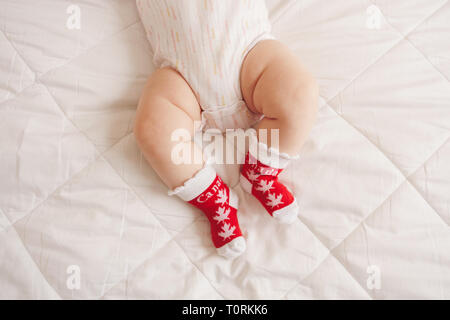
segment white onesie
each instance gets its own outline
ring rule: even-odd
[[[246,55],[257,42],[266,39],[273,39],[271,28],[264,0],[137,0],[137,6],[154,54],[154,62],[157,67],[169,66],[177,70],[189,84],[197,98],[203,111],[202,116],[204,128],[217,128],[221,130],[236,128],[248,128],[262,117],[249,111],[243,99],[240,87],[240,72],[243,61]]]

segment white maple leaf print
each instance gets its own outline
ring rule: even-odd
[[[222,227],[222,232],[217,233],[225,240],[230,237],[234,235],[234,231],[236,227],[234,226],[230,226],[230,224],[224,223],[224,225]]]
[[[219,223],[228,219],[230,218],[228,217],[230,213],[230,208],[229,208],[225,210],[225,207],[219,207],[217,211],[216,212],[217,215],[212,218],[218,222],[216,223]]]
[[[214,202],[220,204],[222,205],[225,204],[228,199],[228,197],[225,189],[221,189],[218,191],[217,200]]]
[[[273,180],[271,181],[265,180],[261,180],[256,188],[256,190],[261,191],[264,193],[268,191],[269,191],[275,187],[272,186],[274,182]]]
[[[267,205],[272,207],[273,208],[279,205],[283,204],[282,197],[283,199],[283,195],[281,194],[280,194],[277,196],[274,192],[273,194],[269,193],[267,197],[268,202],[266,203]]]
[[[254,182],[258,177],[259,175],[256,173],[255,172],[253,169],[251,169],[247,171],[247,175],[250,181]]]

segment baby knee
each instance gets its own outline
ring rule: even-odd
[[[308,74],[304,76],[296,82],[294,90],[292,94],[292,104],[301,110],[306,108],[311,111],[317,108],[319,92],[318,86],[316,81],[313,76]]]
[[[297,123],[298,119],[310,116],[314,116],[318,108],[319,89],[316,80],[310,75],[306,75],[299,79],[293,81],[285,91],[284,101],[281,105],[281,112],[283,117],[289,122],[289,121]]]
[[[155,130],[157,130],[158,125],[158,121],[156,121],[151,116],[143,114],[138,113],[136,117],[133,130],[135,138],[139,145],[140,146],[145,148],[150,151],[157,148],[156,144],[159,139],[155,139],[156,135]]]

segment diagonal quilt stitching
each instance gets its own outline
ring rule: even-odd
[[[392,50],[404,40],[402,37],[396,42],[388,49],[378,57],[371,63],[370,63],[358,73],[349,81],[347,85],[343,86],[336,94],[329,99],[323,98],[327,105],[329,105],[329,102],[339,95],[363,74]],[[315,268],[314,270],[303,279],[297,283],[294,287],[286,292],[282,297],[284,297],[292,290],[297,287],[299,283],[312,274],[315,270],[321,266],[325,259]],[[419,22],[408,34],[412,32],[426,20],[436,12],[439,10],[437,10],[431,14],[427,17]],[[354,232],[353,230],[337,245],[329,251],[329,254],[333,255],[331,251],[345,241],[350,234]],[[365,290],[347,269],[344,265],[342,265],[345,270],[350,274],[361,287],[365,291],[371,296],[367,290]],[[364,221],[376,211],[373,211],[360,222]],[[388,195],[387,199],[389,199],[398,188]],[[311,230],[310,230],[321,243],[322,243],[319,237]],[[333,110],[340,116],[335,109],[330,106],[329,107]],[[405,182],[404,181],[400,183],[400,185]],[[359,223],[355,229],[359,227]],[[335,257],[337,261],[341,261]],[[394,167],[397,169],[399,168],[396,166]],[[362,133],[358,129],[358,132]],[[347,120],[346,122],[350,124]],[[386,201],[384,199],[383,203]]]
[[[347,269],[337,257],[333,254],[333,250],[339,246],[353,233],[371,216],[377,211],[379,207],[383,205],[386,201],[390,199],[399,188],[405,183],[409,183],[416,191],[422,198],[423,200],[429,207],[446,226],[449,226],[446,222],[424,196],[412,182],[409,178],[412,176],[425,165],[428,161],[434,157],[437,152],[450,140],[450,136],[433,152],[431,154],[423,163],[423,164],[418,167],[416,171],[407,176],[405,175],[391,159],[387,157],[385,153],[371,140],[361,131],[352,124],[346,118],[341,115],[333,108],[329,106],[338,115],[365,138],[373,145],[377,148],[380,153],[390,162],[405,179],[399,184],[398,188],[393,191],[376,209],[362,220],[353,231],[352,231],[339,243],[330,249],[330,254],[334,256],[336,260],[340,262],[345,270],[356,280],[356,279]],[[283,297],[287,295],[291,291],[288,291]],[[299,285],[297,284],[293,289]]]
[[[332,256],[341,264],[343,268],[349,275],[368,296],[372,299],[373,298],[366,289],[363,288],[363,287],[351,273],[344,267],[340,261],[332,252],[333,249],[328,249],[325,245],[315,233],[311,230],[307,224],[305,224],[299,217],[299,219],[321,244],[323,247],[327,248],[328,253],[324,257],[309,273],[300,280],[295,282],[295,285],[289,289],[281,296],[280,296],[279,300],[286,299],[286,296],[308,278],[317,270],[321,267],[328,257]],[[339,245],[361,225],[359,223],[356,228],[348,234],[338,245]],[[362,222],[366,220],[370,216],[378,209],[378,207],[362,220]],[[388,200],[393,194],[388,195]],[[383,203],[386,201],[384,199]]]
[[[29,85],[22,89],[18,92],[16,93],[12,96],[7,99],[0,102],[0,107],[5,104],[13,100],[14,100],[23,93],[30,88],[36,85],[36,80],[32,80],[34,81]],[[28,66],[27,67],[28,69]]]
[[[422,167],[447,143],[450,137],[445,140],[445,142],[436,149],[424,162],[416,171],[412,173],[409,176],[405,176],[397,166],[388,158],[386,156],[379,148],[377,148],[381,154],[385,157],[393,164],[394,168],[400,172],[404,179],[386,198],[386,199],[382,201],[380,205],[378,206],[362,220],[358,224],[347,236],[336,245],[333,248],[329,249],[329,254],[326,256],[330,255],[334,256],[336,260],[340,262],[340,260],[333,254],[333,250],[340,246],[349,236],[353,233],[375,212],[387,201],[393,196],[402,185],[409,182],[416,190],[422,198],[424,197],[417,189],[409,179],[412,176]],[[290,291],[294,289],[317,269],[318,269],[325,260],[324,258],[313,270],[310,274],[309,274],[303,279],[297,282],[297,284],[291,289],[286,292],[287,293],[281,297],[285,297]],[[433,211],[437,214],[440,219],[447,225],[447,224],[426,199],[423,199]],[[363,288],[352,274],[343,265],[343,267],[356,282],[371,296],[368,291]],[[310,231],[314,235],[316,236],[317,240],[323,244],[320,239],[309,227],[307,224],[303,223]],[[373,142],[357,129],[356,130],[373,144]],[[350,123],[346,119],[342,117],[351,127],[355,127]],[[336,114],[337,112],[327,104]]]
[[[97,157],[71,176],[64,182],[58,186],[45,197],[45,199],[40,202],[26,213],[25,214],[14,221],[9,220],[11,224],[6,228],[6,229],[10,227],[19,221],[29,216],[30,215],[40,207],[44,203],[55,194],[60,190],[63,188],[71,181],[79,175],[99,159],[99,155]]]
[[[38,77],[41,78],[45,75],[57,69],[59,69],[69,64],[80,57],[85,55],[100,46],[105,42],[114,37],[124,32],[140,22],[139,18],[138,20],[131,23],[127,25],[120,30],[104,37],[96,42],[97,43],[91,46],[78,53],[80,54],[67,60],[61,64],[54,67],[46,71]]]
[[[327,248],[316,234],[309,228],[308,224],[304,223],[299,216],[299,219],[310,231],[317,239],[328,251],[328,253],[322,261],[318,264],[316,266],[309,274],[299,281],[280,298],[283,298],[290,292],[296,288],[300,283],[304,281],[314,273],[331,254],[339,263],[340,261],[331,251],[340,245],[350,235],[371,215],[397,191],[400,187],[400,186],[404,184],[406,180],[403,180],[387,197],[386,199],[382,201],[380,205],[378,206],[370,213],[351,231],[349,233],[341,242],[336,245],[331,250]],[[351,276],[360,287],[362,287],[359,283],[347,269],[343,267],[346,272]],[[329,106],[326,102],[323,107],[327,106],[335,112],[337,112]],[[363,290],[367,292],[370,298],[371,297],[369,293],[363,288]]]
[[[410,37],[405,37],[405,40],[419,52],[428,63],[432,66],[434,70],[440,74],[447,82],[450,82],[450,79],[443,73],[437,68],[437,66],[432,63],[427,55],[416,46],[409,38]]]
[[[416,190],[423,199],[445,225],[448,225],[442,218],[439,213],[435,210],[424,196],[414,185],[410,180],[410,177],[414,174],[405,175],[397,165],[385,154],[381,148],[359,129],[349,121],[342,115],[337,112],[334,108],[330,106],[331,109],[335,111],[335,113],[341,117],[348,125],[352,127],[358,132],[378,150],[382,154],[384,158],[388,160],[407,181],[411,183],[411,184]],[[430,159],[446,144],[450,137],[450,134],[444,141],[444,142],[437,147],[435,151],[433,151],[429,157],[418,167],[414,173],[424,166],[428,161]]]
[[[324,100],[328,103],[336,98],[361,76],[369,69],[384,57],[403,41],[407,39],[405,38],[412,33],[427,20],[438,12],[441,8],[445,6],[445,2],[444,4],[418,22],[413,28],[404,35],[398,32],[401,36],[399,40],[393,44],[391,48],[388,49],[373,61],[370,63],[358,73],[356,74],[354,78],[349,81],[347,85],[343,86],[335,95],[330,98]]]
[[[393,196],[404,184],[409,183],[411,184],[409,180],[405,178],[406,179],[400,182],[396,189],[387,196],[374,210],[361,220],[358,224],[346,237],[333,247],[334,248],[329,249],[329,253],[326,258],[321,261],[313,270],[313,271],[301,280],[297,282],[297,284],[289,290],[286,293],[282,298],[284,298],[287,294],[293,290],[301,283],[315,272],[322,264],[328,256],[332,255],[338,262],[342,264],[343,267],[346,271],[360,286],[362,288],[373,298],[367,290],[363,288],[361,284],[357,280],[347,269],[340,260],[333,252],[336,248],[343,244],[348,237],[352,234],[369,218]],[[425,161],[425,163],[434,156],[434,154],[440,150],[442,146],[436,150],[436,151],[429,159]],[[311,231],[313,234],[315,233]]]
[[[329,251],[325,258],[314,268],[313,269],[309,274],[299,281],[282,296],[278,299],[281,300],[287,300],[286,296],[291,292],[294,290],[316,272],[329,257],[333,257],[338,263],[342,265],[342,262],[338,259],[336,257],[331,251]],[[362,290],[371,300],[375,300],[374,299],[369,293],[349,271],[343,265],[343,269],[349,276]]]
[[[109,35],[101,39],[94,45],[85,49],[76,56],[68,60],[63,63],[48,70],[38,76],[35,71],[31,68],[27,62],[14,45],[5,32],[1,28],[0,30],[3,34],[5,38],[9,43],[11,47],[17,54],[24,64],[28,69],[34,76],[34,78],[31,84],[22,89],[11,97],[4,101],[0,102],[0,106],[10,101],[15,99],[24,92],[30,88],[38,84],[47,87],[46,84],[41,81],[46,75],[55,70],[63,67],[69,64],[75,60],[93,50],[109,39],[112,38],[125,31],[137,24],[141,22],[138,20],[125,27],[119,31]],[[26,214],[18,219],[19,220],[27,216],[42,204],[46,200],[56,192],[62,187],[68,183],[73,177],[77,175],[90,165],[99,159],[97,156],[95,159],[70,177],[63,183],[50,193],[43,202],[39,203]],[[122,137],[115,143],[102,153],[104,154],[114,147],[115,145],[119,143],[131,133],[129,133]],[[59,106],[56,102],[54,98],[52,97],[56,104]],[[98,152],[98,147],[94,149]],[[74,127],[81,131],[77,126]],[[17,221],[15,221],[10,224],[13,224]]]
[[[14,99],[20,94],[26,90],[34,85],[36,80],[36,76],[34,72],[32,72],[34,78],[30,79],[32,83],[24,88],[22,88],[17,92],[16,92],[12,95],[8,96],[8,98],[0,102],[0,106],[7,102],[8,102]],[[29,69],[28,65],[27,64],[23,59],[21,55],[18,54],[16,49],[14,48],[9,40],[6,36],[6,35],[2,30],[2,33],[7,41],[8,41],[10,46],[12,50],[16,52],[17,55],[21,61],[25,66],[25,67]],[[21,85],[23,79],[21,77]],[[1,32],[1,28],[0,30]]]
[[[104,159],[118,175],[123,182],[127,185],[137,198],[139,198],[142,202],[149,210],[155,218],[159,223],[163,230],[164,230],[170,235],[167,229],[162,225],[160,221],[145,202],[144,202],[140,196],[136,194],[135,190],[130,186],[110,163],[101,153],[98,149],[94,142],[82,131],[75,124],[67,115],[56,100],[46,85],[39,80],[38,81],[46,90],[55,103],[59,108],[69,122],[92,144],[94,148],[100,155],[99,157]],[[177,241],[175,241],[187,258],[196,269],[203,275],[210,285],[219,295],[223,297],[223,295],[212,285],[211,281],[207,278],[203,272],[201,272],[197,265],[193,263],[185,251]],[[36,75],[34,71],[24,59],[10,40],[3,31],[5,37],[12,47],[23,61],[30,71]],[[30,258],[33,259],[31,255],[27,248],[27,252],[30,254]],[[38,268],[44,278],[45,277],[41,270]]]
[[[185,255],[187,259],[203,276],[214,290],[222,297],[225,299],[224,297],[212,283],[209,279],[191,259],[184,249],[175,238],[175,235],[173,238],[165,226],[161,222],[142,198],[135,190],[132,186],[127,183],[123,177],[117,170],[109,161],[109,160],[102,156],[104,159],[120,178],[128,187],[132,191],[133,195],[137,197],[148,209],[152,214],[161,227],[163,229],[169,234],[171,241],[172,239],[182,251]],[[128,276],[135,272],[141,266],[149,260],[145,258],[145,261],[139,265],[132,271],[128,273]],[[104,292],[104,294],[102,297],[109,292],[111,288]]]
[[[416,185],[411,179],[414,175],[426,165],[435,155],[437,153],[450,141],[450,134],[449,136],[445,141],[418,169],[407,177],[407,179],[411,186],[421,195],[424,200],[439,216],[446,225],[448,225],[448,223],[444,220],[443,219],[438,212],[438,210],[433,207],[429,202]]]
[[[76,56],[71,58],[67,60],[63,63],[59,65],[53,67],[38,76],[30,67],[26,61],[19,52],[15,46],[13,46],[12,41],[8,38],[6,33],[1,29],[0,30],[8,41],[13,49],[15,50],[19,57],[26,66],[35,76],[31,84],[17,92],[6,100],[0,102],[0,106],[1,105],[13,99],[14,99],[29,88],[38,83],[42,83],[41,80],[48,74],[69,64],[75,60],[95,49],[109,39],[114,37],[132,27],[136,24],[140,23],[140,19],[130,24],[119,31],[105,37],[101,39],[94,45],[85,49]]]
[[[361,224],[365,221],[383,205],[386,201],[390,199],[405,182],[407,180],[402,180],[398,185],[392,192],[388,194],[386,198],[373,210],[366,216],[349,232],[345,238],[340,241],[337,245],[330,249],[326,246],[308,225],[299,217],[298,218],[301,222],[322,245],[322,246],[326,248],[328,252],[327,254],[305,277],[298,281],[296,283],[293,287],[287,290],[285,294],[280,297],[280,299],[285,299],[286,295],[297,287],[315,272],[324,262],[330,255],[334,257],[342,266],[343,268],[348,274],[361,288],[372,300],[373,298],[370,294],[345,267],[338,258],[334,255],[332,251],[339,246],[354,232],[358,229]],[[324,104],[330,108],[331,108],[328,104]]]
[[[431,154],[412,174],[406,175],[402,172],[400,168],[394,163],[392,159],[389,158],[383,150],[362,131],[354,125],[345,117],[341,114],[334,108],[327,103],[334,112],[339,116],[349,125],[353,128],[374,146],[383,156],[385,158],[397,169],[404,178],[410,182],[423,199],[428,205],[439,217],[446,225],[448,225],[442,218],[438,212],[431,205],[425,197],[415,186],[410,180],[410,177],[426,164],[430,158],[436,154],[438,150],[440,150],[446,143],[450,137],[450,135],[445,139],[443,143],[438,146]]]
[[[367,215],[349,232],[345,238],[341,240],[338,244],[334,245],[332,248],[328,249],[329,253],[327,257],[330,255],[334,256],[336,260],[342,264],[338,258],[331,252],[338,247],[352,234],[370,217],[387,201],[395,194],[406,181],[407,180],[402,180],[398,185],[392,192],[388,194],[386,198],[374,209]],[[297,283],[291,290],[295,288],[321,266],[325,259],[324,259],[312,272],[299,281]],[[363,290],[367,292],[368,295],[371,296],[369,292],[361,286],[354,276],[347,270],[343,264],[342,266],[356,282],[360,285]],[[315,235],[319,242],[323,244],[327,248],[322,242],[318,236],[304,223],[313,234]],[[289,291],[282,297],[284,297],[291,291]]]
[[[44,279],[48,283],[49,287],[53,289],[58,296],[61,297],[61,296],[52,285],[49,284],[47,279],[44,275],[34,259],[33,258],[30,252],[26,246],[22,239],[17,232],[18,231],[6,215],[6,217],[10,223],[10,224],[14,229],[19,238],[22,242],[22,245],[25,249],[29,255],[30,259],[32,260]],[[0,31],[4,34],[6,40],[10,43],[11,47],[15,50],[17,54],[31,72],[35,75],[35,80],[36,78],[36,73],[31,69],[29,65],[26,61],[18,51],[11,41],[7,36],[3,30]]]
[[[64,182],[58,186],[52,191],[48,194],[46,198],[31,209],[24,215],[19,218],[11,223],[10,225],[6,227],[6,229],[10,227],[11,225],[16,223],[16,222],[25,218],[31,214],[35,211],[45,202],[63,188],[71,181],[81,174],[83,172],[89,167],[96,162],[101,159],[101,155],[103,155],[107,153],[117,145],[124,139],[133,133],[128,133],[100,154],[97,154],[95,158],[79,170],[72,175]]]
[[[15,99],[24,92],[35,85],[41,85],[49,91],[47,85],[41,81],[48,73],[63,67],[80,57],[93,50],[109,39],[125,31],[141,21],[139,20],[130,24],[119,31],[103,38],[96,44],[88,48],[81,52],[76,56],[62,64],[48,70],[39,76],[36,73],[29,65],[14,45],[5,32],[1,28],[0,30],[3,34],[5,38],[9,43],[11,47],[17,54],[27,68],[34,76],[33,82],[6,100],[0,102],[0,106],[10,101]],[[83,171],[93,163],[99,159],[99,157],[97,157],[77,172],[75,173],[59,186],[49,193],[47,197],[41,202],[31,209],[23,216],[10,224],[13,224],[19,220],[24,218],[36,209],[45,201],[69,182],[74,177]],[[130,133],[122,137],[115,143],[103,152],[99,152],[98,148],[94,145],[95,149],[99,155],[107,152],[129,135]],[[62,109],[51,94],[50,95],[61,110],[63,114],[67,117]],[[74,126],[77,130],[81,131],[78,127]],[[89,138],[88,141],[92,142]]]
[[[427,20],[439,11],[446,3],[444,4],[437,8],[437,9],[417,23],[408,33],[401,38],[392,47],[387,50],[379,57],[366,67],[359,73],[346,85],[340,90],[332,97],[328,100],[324,99],[328,105],[331,100],[338,96],[347,88],[357,79],[398,45],[410,34],[414,31]],[[410,183],[422,197],[423,199],[430,207],[439,217],[443,221],[439,214],[437,212],[411,182],[408,179],[398,167],[384,154],[382,150],[367,137],[364,133],[359,130],[341,115],[333,108],[330,106],[331,109],[335,111],[337,115],[338,115],[351,126],[355,129],[375,146],[383,156],[387,158],[392,164],[406,179],[402,182],[401,182],[397,189],[392,192],[381,205],[385,202],[399,189],[401,185],[407,181],[409,181]],[[353,231],[338,244],[328,252],[333,255],[332,251],[347,239],[356,229],[356,227]],[[357,227],[375,212],[379,208],[377,208],[371,213],[365,217]],[[344,269],[356,280],[354,277],[340,261],[337,257],[334,258],[341,263]],[[283,298],[292,290],[297,287],[301,280],[291,289],[287,291]],[[444,146],[446,142],[445,142],[434,152],[433,152],[430,158],[439,150]],[[316,237],[320,242],[320,239],[315,233],[310,230]],[[429,159],[427,159],[419,168],[426,164]],[[322,264],[324,259],[317,267],[316,270]],[[308,278],[312,273],[310,273],[310,274],[304,278]],[[363,288],[369,295],[368,291]],[[356,281],[358,284],[360,283]]]
[[[330,254],[334,256],[338,262],[339,261],[342,264],[338,257],[332,252],[338,247],[366,221],[369,216],[371,216],[393,196],[404,184],[409,183],[423,199],[426,204],[437,214],[441,221],[443,221],[447,226],[447,224],[436,211],[431,205],[418,190],[410,180],[411,175],[412,176],[431,159],[435,156],[435,154],[439,152],[442,147],[450,140],[450,135],[444,143],[433,152],[415,172],[407,176],[404,176],[405,180],[399,184],[398,188],[397,188],[377,207],[371,214],[361,221],[358,225],[345,239],[335,246],[330,250]],[[345,270],[356,280],[350,272],[344,266]]]
[[[446,75],[443,74],[429,59],[427,55],[423,52],[409,39],[409,35],[416,30],[417,30],[418,26],[411,31],[404,35],[403,34],[399,29],[395,27],[390,23],[388,19],[385,19],[386,22],[391,28],[404,37],[404,39],[414,47],[438,73],[445,79],[449,82],[450,82]],[[426,18],[423,22],[425,22],[433,17],[437,12],[446,5],[447,5],[448,0],[434,12]],[[374,0],[369,0],[371,3],[375,5],[376,4],[372,1]],[[384,15],[383,11],[378,7],[378,8],[381,12]]]
[[[433,210],[446,225],[449,226],[449,225],[442,217],[439,213],[437,209],[434,208],[431,204],[426,198],[426,197],[419,189],[416,185],[411,179],[412,176],[416,174],[419,170],[427,164],[429,160],[431,160],[435,155],[438,152],[446,145],[449,140],[450,142],[450,134],[449,136],[445,141],[425,162],[413,173],[407,177],[407,180],[410,184],[417,192],[423,199],[428,205],[429,207],[433,209]]]
[[[297,2],[298,1],[292,0],[286,4],[280,9],[277,11],[281,11],[271,19],[271,24],[274,25],[283,18],[284,15],[292,9]]]
[[[416,28],[404,36],[404,41],[405,40],[417,51],[418,51],[434,70],[440,74],[447,82],[450,82],[446,75],[441,72],[430,60],[428,56],[413,43],[409,37],[409,35],[417,29],[417,26]],[[410,184],[419,194],[428,205],[430,207],[433,209],[446,225],[449,224],[444,220],[443,220],[438,211],[426,198],[415,184],[410,179],[413,175],[425,165],[434,155],[437,151],[431,154],[433,155],[427,159],[421,166],[419,166],[415,172],[406,177]],[[430,19],[443,7],[448,4],[446,2],[429,16],[423,22]],[[385,19],[389,26],[400,34],[403,35],[401,31],[396,28],[386,19]],[[446,144],[450,137],[450,135],[441,146],[436,150],[439,150]],[[373,4],[373,0],[368,0],[371,1]]]
[[[380,57],[376,59],[373,63],[369,65],[364,69],[353,79],[336,94],[330,99],[326,100],[327,104],[338,96],[356,80],[376,63],[380,60],[394,48],[403,41],[408,41],[416,50],[420,52],[432,67],[435,70],[448,81],[448,80],[427,58],[423,53],[423,52],[416,47],[411,42],[407,37],[414,32],[414,31],[438,12],[446,5],[448,1],[446,1],[440,6],[431,13],[418,22],[414,27],[405,34],[403,34],[397,29],[392,26],[386,19],[387,23],[391,26],[391,28],[401,35],[400,41],[396,43]],[[334,108],[330,106],[336,113],[338,115],[351,126],[359,132],[363,136],[382,153],[384,157],[390,161],[392,165],[396,167],[399,171],[410,183],[416,190],[423,199],[428,205],[446,225],[448,225],[442,218],[439,213],[435,210],[424,196],[408,178],[412,175],[406,176],[400,169],[390,158],[386,156],[382,149],[361,131],[342,115],[337,112]],[[429,160],[427,159],[418,169],[420,169]],[[438,150],[445,144],[447,139],[443,144],[439,146]],[[432,155],[433,155],[437,152],[433,152]],[[372,4],[372,0],[370,0]]]
[[[63,299],[62,298],[58,291],[49,283],[47,279],[42,272],[37,263],[32,257],[31,253],[25,245],[22,238],[21,238],[19,234],[15,228],[13,228],[16,235],[25,251],[28,253],[30,259],[33,263],[38,271],[40,272],[42,277],[46,283],[47,283],[49,288],[51,288],[54,293],[61,299]],[[13,226],[13,224],[9,218],[4,214],[3,214],[5,218],[9,221],[10,225],[6,227],[8,228],[11,226]],[[5,229],[1,231],[5,231],[7,229]]]

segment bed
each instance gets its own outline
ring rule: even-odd
[[[217,256],[209,238],[208,220],[176,197],[168,197],[166,188],[141,156],[132,133],[136,105],[147,76],[153,72],[151,52],[133,0],[0,0],[0,299],[432,299],[450,299],[450,57],[450,2],[446,0],[267,0],[274,35],[293,49],[320,82],[320,114],[301,156],[281,175],[299,199],[301,210],[298,221],[289,226],[277,225],[238,184],[238,166],[215,166],[240,197],[240,222],[249,247],[245,255],[231,262]]]

